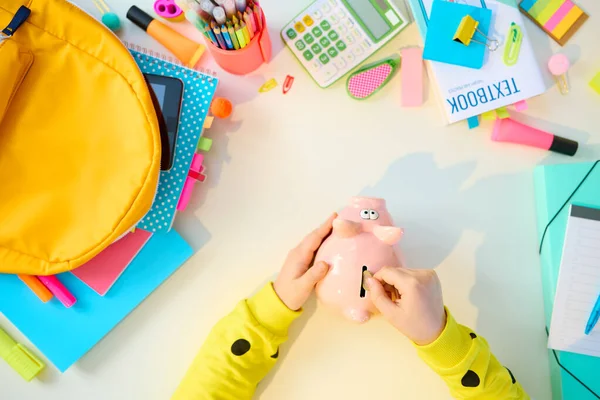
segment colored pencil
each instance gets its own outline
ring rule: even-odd
[[[256,21],[257,27],[259,31],[262,31],[262,11],[258,5],[255,5],[253,9],[254,15]]]
[[[256,21],[254,14],[251,8],[249,6],[246,10],[246,12],[248,15],[252,26],[252,30],[256,33],[258,32]]]
[[[224,24],[223,26],[222,24],[221,30],[221,34],[222,34],[228,49],[233,49],[234,47],[231,39],[227,29]]]
[[[250,41],[254,36],[254,30],[249,15],[246,13],[244,13],[244,19],[246,27],[249,33]]]
[[[236,36],[239,42],[240,48],[244,48],[246,45],[245,36],[243,32],[243,31],[238,24],[235,24],[234,28],[235,30]]]
[[[220,47],[223,49],[227,49],[227,46],[224,39],[222,34],[220,28],[216,27],[212,29],[218,42]]]
[[[232,27],[230,21],[228,24],[228,32],[232,42],[234,49],[236,50],[240,49],[240,45],[234,30],[233,25]]]
[[[220,48],[220,46],[215,35],[214,34],[212,30],[208,25],[205,29],[205,31],[208,36],[213,44],[219,48]]]
[[[246,45],[250,43],[251,39],[251,37],[248,29],[245,23],[243,21],[240,26],[243,32],[246,43]]]

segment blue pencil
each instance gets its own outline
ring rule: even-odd
[[[213,31],[219,44],[222,49],[227,49],[227,46],[224,39],[222,34],[220,28],[216,27],[212,29],[214,30]]]
[[[219,48],[220,48],[220,46],[211,28],[207,26],[205,29],[205,33],[206,32],[213,43],[213,44]]]
[[[224,24],[221,29],[221,32],[222,34],[228,49],[233,49],[234,47],[230,36]]]

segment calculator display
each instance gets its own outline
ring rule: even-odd
[[[384,18],[369,0],[345,0],[348,5],[354,10],[355,14],[359,16],[366,28],[368,28],[375,39],[379,39],[389,31],[390,27]]]

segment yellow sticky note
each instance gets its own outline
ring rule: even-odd
[[[207,116],[204,122],[203,128],[208,129],[210,129],[214,120],[214,116]]]
[[[497,116],[495,111],[494,110],[483,113],[481,116],[482,120],[487,121],[492,121],[497,119]]]
[[[507,110],[506,107],[502,107],[496,110],[497,117],[501,119],[505,119],[510,117],[510,115]]]
[[[549,4],[540,12],[536,19],[541,25],[545,25],[564,3],[564,0],[551,0]]]
[[[600,73],[598,73],[590,82],[589,84],[595,92],[596,91],[599,95],[600,93]]]

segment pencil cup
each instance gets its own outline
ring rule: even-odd
[[[207,43],[207,47],[218,65],[226,71],[236,75],[244,75],[252,72],[258,68],[264,63],[268,63],[272,55],[272,46],[265,18],[263,13],[262,18],[262,29],[255,35],[247,46],[242,49],[236,50],[224,50],[217,47],[209,40],[205,39]]]

